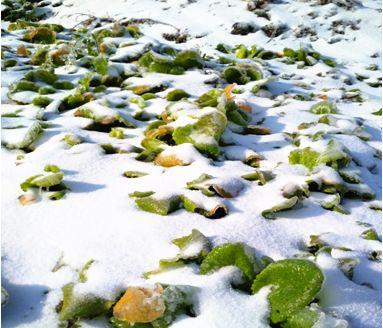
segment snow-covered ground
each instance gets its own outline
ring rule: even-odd
[[[17,65],[2,69],[2,115],[2,142],[13,144],[25,131],[17,126],[43,121],[48,124],[29,152],[2,148],[2,286],[9,292],[9,300],[2,309],[2,326],[7,327],[57,327],[58,318],[55,308],[62,298],[62,286],[75,280],[86,261],[94,260],[80,289],[112,300],[129,286],[144,286],[157,283],[194,286],[198,291],[194,297],[195,317],[180,315],[170,327],[181,328],[197,327],[226,328],[268,327],[269,306],[265,288],[254,296],[232,288],[231,283],[239,273],[234,267],[227,267],[208,275],[201,275],[197,264],[191,264],[145,279],[142,273],[155,269],[160,259],[173,257],[178,249],[170,241],[197,229],[206,236],[214,246],[229,242],[243,242],[253,249],[257,257],[268,256],[275,261],[295,257],[305,257],[316,262],[325,275],[325,282],[315,300],[326,314],[344,320],[353,328],[381,328],[381,153],[381,116],[375,114],[381,107],[381,2],[372,0],[360,2],[349,0],[326,1],[156,0],[64,0],[47,2],[51,14],[43,22],[62,24],[69,29],[90,18],[90,29],[113,25],[110,20],[129,21],[140,27],[143,36],[136,40],[137,52],[149,43],[158,47],[166,45],[179,49],[198,49],[205,59],[204,69],[194,68],[181,75],[146,73],[141,76],[127,77],[123,87],[112,87],[95,94],[96,99],[84,106],[99,115],[121,115],[136,124],[136,128],[121,128],[126,138],[116,139],[103,132],[85,129],[92,121],[76,114],[79,107],[59,112],[60,101],[72,91],[62,90],[49,96],[54,100],[41,113],[39,106],[29,105],[37,93],[31,91],[9,92],[13,83],[31,69],[29,58],[19,56]],[[238,133],[238,125],[229,125],[221,137],[219,158],[210,159],[189,143],[167,147],[161,154],[177,157],[185,165],[169,166],[135,160],[148,122],[139,119],[140,108],[131,98],[138,98],[128,86],[163,85],[167,88],[156,93],[157,97],[146,101],[144,112],[151,121],[171,103],[165,97],[171,89],[184,89],[192,102],[208,90],[228,85],[219,75],[222,70],[217,57],[236,58],[215,49],[218,44],[254,46],[282,54],[285,47],[319,52],[322,57],[311,66],[300,67],[300,62],[288,64],[281,55],[258,63],[265,77],[258,84],[267,85],[254,92],[254,82],[236,86],[240,93],[232,94],[236,102],[251,109],[251,124],[270,129],[270,135]],[[140,210],[130,194],[136,191],[152,191],[164,198],[183,194],[208,207],[225,206],[229,214],[219,219],[212,219],[181,209],[164,216]],[[62,199],[55,201],[40,197],[32,204],[22,206],[17,198],[24,193],[19,185],[29,177],[41,173],[47,164],[59,166],[64,175],[63,181],[69,190]],[[333,195],[317,191],[301,197],[293,209],[277,213],[274,219],[264,218],[262,212],[284,201],[288,192],[306,189],[309,179],[329,186],[334,179],[357,197],[342,197],[341,206],[346,214],[324,208],[323,202]],[[319,152],[327,151],[331,139],[351,161],[341,171],[342,175],[358,179],[359,183],[344,182],[336,170],[322,164],[313,172],[302,165],[289,165],[289,156],[292,151],[309,147]],[[213,176],[217,184],[232,194],[233,198],[208,197],[184,187],[204,173]],[[134,70],[134,64],[126,63],[130,47],[120,46],[133,38],[109,37],[117,50],[110,58],[109,69],[117,72]],[[35,45],[21,40],[25,30],[2,32],[3,59],[16,58],[16,49],[24,43],[34,52]],[[169,124],[173,128],[184,125],[210,109],[199,109],[197,105],[181,104],[177,119]],[[77,84],[88,68],[74,65],[56,67],[58,78]],[[259,171],[272,173],[273,178],[263,185],[240,177],[255,170],[248,162],[250,155],[259,158]],[[323,99],[336,103],[336,111],[325,123],[310,109]],[[310,238],[314,235],[331,248],[331,252],[308,253]],[[80,327],[108,327],[105,319],[83,320]],[[62,139],[70,133],[83,141],[71,147]],[[163,38],[164,33],[185,36],[184,42],[176,43]],[[140,171],[148,175],[130,179],[124,176],[125,171]],[[101,144],[110,144],[122,151],[107,155]],[[248,31],[246,35],[231,34],[235,23]],[[70,40],[70,29],[57,34],[58,40]],[[368,228],[377,231],[377,238],[362,238]],[[19,110],[20,121],[11,128],[15,121],[9,114]],[[342,327],[329,322],[314,327]],[[335,67],[327,65],[323,59],[333,59]],[[8,29],[9,22],[2,21],[2,28]],[[348,269],[345,263],[352,263],[352,275]],[[64,264],[57,270],[52,270],[58,263]]]

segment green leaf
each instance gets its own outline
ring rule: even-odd
[[[44,171],[47,172],[58,173],[62,173],[61,169],[58,166],[54,165],[47,165],[44,167]]]
[[[236,57],[242,59],[247,58],[248,54],[248,50],[247,50],[246,46],[242,45],[240,45],[238,49],[237,49],[235,53]]]
[[[137,39],[137,38],[141,37],[142,34],[139,27],[135,25],[128,25],[127,28],[127,30],[132,37]]]
[[[221,204],[218,205],[212,208],[207,208],[202,204],[198,204],[189,198],[183,195],[181,195],[181,200],[185,209],[190,212],[195,213],[201,214],[207,218],[214,219],[218,219],[223,217],[227,215],[228,211],[225,205]]]
[[[95,69],[96,72],[102,75],[106,75],[108,72],[108,63],[106,58],[102,56],[98,56],[93,59],[93,65]]]
[[[240,176],[244,179],[250,181],[258,181],[259,186],[268,183],[266,182],[274,178],[274,176],[271,172],[267,171],[255,170],[256,171]]]
[[[380,108],[380,109],[374,112],[372,112],[372,114],[378,116],[382,116],[382,108]]]
[[[91,93],[83,93],[84,90],[82,88],[78,88],[73,94],[70,94],[63,99],[61,105],[60,103],[59,112],[75,108],[84,104],[94,99]]]
[[[170,259],[160,259],[158,268],[150,271],[145,272],[143,275],[144,278],[147,279],[151,278],[154,275],[161,273],[179,268],[185,265],[185,262],[177,257]]]
[[[203,61],[198,51],[190,50],[184,50],[177,54],[174,60],[174,64],[181,67],[185,69],[194,68],[192,67],[202,68],[203,66]]]
[[[10,90],[10,92],[15,93],[15,92],[24,91],[32,91],[36,92],[40,89],[39,88],[34,82],[25,80],[20,80],[11,85]]]
[[[375,240],[379,241],[379,237],[375,229],[372,228],[362,232],[361,236],[363,239],[370,240]]]
[[[111,323],[114,328],[153,328],[152,324],[150,323],[136,323],[132,324],[126,321],[123,321],[118,319],[114,317],[113,316],[110,320]]]
[[[349,214],[349,212],[344,209],[340,204],[341,199],[339,194],[337,192],[336,194],[330,195],[329,198],[326,199],[320,203],[323,208],[337,212],[344,214]]]
[[[51,44],[56,42],[56,32],[55,32],[48,27],[36,27],[38,28],[31,27],[31,28],[27,30],[22,39],[24,41],[34,43],[47,44]]]
[[[144,109],[146,106],[146,105],[145,101],[143,97],[136,97],[134,98],[129,98],[129,101],[132,103],[136,104],[140,109]]]
[[[26,149],[29,147],[37,140],[39,136],[43,131],[43,125],[38,122],[34,122],[27,130],[23,138],[20,142],[14,143],[5,142],[3,141],[5,144],[6,148],[11,149]]]
[[[310,111],[315,114],[336,114],[337,112],[336,106],[335,103],[330,102],[326,101],[322,101],[314,105],[310,108]]]
[[[325,64],[331,67],[336,67],[336,62],[333,60],[329,58],[324,58],[326,59],[322,59]]]
[[[199,231],[193,228],[191,234],[172,240],[172,243],[178,247],[180,251],[174,258],[168,259],[163,259],[159,261],[159,268],[155,269],[155,270],[144,273],[144,277],[148,278],[153,275],[166,271],[180,267],[188,263],[193,262],[200,263],[206,256],[209,252],[211,247],[209,240]]]
[[[205,185],[204,182],[205,182],[213,178],[213,177],[207,174],[201,174],[201,176],[193,181],[187,182],[187,189],[194,190],[201,190],[203,194],[210,197],[215,195],[215,193],[214,191],[209,189],[209,186]]]
[[[71,147],[75,146],[76,145],[81,144],[83,142],[81,138],[75,135],[68,134],[64,136],[63,141],[64,141]]]
[[[196,123],[183,126],[179,126],[175,128],[172,136],[176,144],[191,143],[200,151],[212,157],[217,157],[220,152],[218,142],[226,127],[227,121],[225,114],[218,110],[211,111],[198,119]]]
[[[146,149],[153,152],[157,153],[157,154],[164,150],[164,149],[167,145],[166,143],[160,140],[152,138],[145,138],[141,141],[141,145]]]
[[[204,107],[216,107],[218,104],[218,99],[222,93],[222,91],[217,89],[212,89],[202,95],[195,101],[199,107],[203,108]]]
[[[316,296],[320,290],[324,279],[324,275],[317,265],[310,261],[299,259],[288,259],[275,262],[268,265],[262,272],[258,274],[252,285],[252,291],[255,295],[261,288],[272,285],[272,288],[268,296],[271,308],[270,321],[275,324],[280,323],[284,321],[299,310],[304,309]]]
[[[59,191],[51,192],[48,194],[48,198],[51,200],[58,200],[62,199],[65,195],[67,191],[65,190],[61,190]]]
[[[55,173],[51,172],[51,173],[36,176],[30,183],[34,186],[43,188],[47,188],[60,184],[64,176],[62,172]]]
[[[27,73],[24,77],[24,79],[30,81],[34,82],[41,81],[51,85],[58,80],[58,76],[52,71],[45,69],[40,68],[38,69],[32,70]]]
[[[290,198],[285,200],[279,204],[276,205],[269,209],[262,211],[262,216],[268,219],[273,219],[276,217],[275,213],[283,211],[290,209],[298,202],[299,198],[296,196]]]
[[[232,52],[232,48],[228,45],[222,43],[218,43],[220,44],[217,44],[216,49],[221,52],[228,54],[230,54]]]
[[[162,296],[164,300],[165,306],[165,311],[163,315],[159,318],[151,322],[153,328],[168,328],[175,319],[177,315],[190,312],[191,305],[192,305],[186,292],[182,287],[176,286],[167,286],[164,290]]]
[[[207,255],[210,250],[210,243],[206,236],[202,234],[199,230],[193,228],[191,234],[172,240],[172,243],[177,246],[180,250],[183,257],[186,258],[186,253],[188,254],[187,257],[189,259],[199,259],[203,258]],[[189,248],[193,249],[192,254],[189,249]]]
[[[290,152],[289,159],[289,163],[293,165],[298,164],[304,165],[305,166],[312,171],[317,165],[318,160],[319,156],[319,153],[313,150],[309,147],[307,147],[303,149],[297,149]]]
[[[63,300],[60,312],[59,313],[59,319],[62,321],[70,320],[74,320],[78,318],[83,318],[90,319],[106,313],[107,313],[114,303],[114,301],[109,301],[96,296],[91,294],[85,295],[76,295],[74,289],[76,284],[70,283],[62,287],[63,295]]]
[[[32,103],[33,105],[41,107],[47,107],[53,100],[51,98],[44,96],[39,96],[34,98],[33,97]]]
[[[136,199],[135,201],[138,206],[143,210],[149,212],[165,216],[178,209],[180,204],[180,200],[179,196],[172,196],[168,198],[162,199],[157,199],[153,197],[149,196],[150,197],[145,197]]]
[[[283,51],[283,55],[286,57],[294,58],[296,57],[296,53],[293,49],[289,48],[284,48]]]
[[[45,87],[41,87],[38,89],[38,93],[42,95],[49,94],[54,94],[56,91],[57,90],[52,87],[48,86],[43,86]]]
[[[109,127],[111,128],[118,124],[123,127],[131,128],[136,126],[126,119],[117,111],[113,112],[107,111],[103,112],[88,108],[83,107],[78,109],[74,112],[74,116],[78,117],[82,117],[92,119],[96,123],[102,126],[105,128]]]
[[[142,198],[150,196],[154,194],[156,192],[150,191],[145,191],[143,192],[137,191],[134,192],[129,194],[129,197],[133,197]]]
[[[110,132],[109,131],[109,136],[115,138],[120,139],[124,139],[125,137],[124,131],[120,128],[112,128]]]
[[[9,23],[8,30],[11,31],[24,29],[28,29],[30,27],[45,27],[50,29],[58,33],[64,31],[64,27],[61,25],[48,23],[50,24],[45,24],[34,22],[29,21],[21,19],[17,19],[17,21],[10,24]]]
[[[178,101],[184,98],[187,98],[191,96],[188,93],[181,89],[175,89],[171,91],[166,95],[166,99],[169,101]]]
[[[334,169],[339,169],[344,167],[350,163],[351,159],[349,155],[343,151],[342,146],[337,142],[333,140],[330,140],[328,144],[327,149],[323,152],[319,154],[317,161],[319,163],[324,163],[328,166],[332,167]]]
[[[257,266],[256,265],[255,258],[246,247],[246,245],[242,243],[227,243],[215,247],[205,258],[202,262],[200,268],[200,274],[207,274],[216,271],[221,268],[227,266],[235,266],[242,271],[244,277],[247,282],[251,282],[255,278]]]
[[[283,324],[282,322],[282,328],[310,328],[314,327],[315,323],[319,320],[320,316],[318,312],[313,309],[307,307],[305,308],[300,310],[293,314],[289,317],[287,319]]]
[[[53,83],[53,87],[57,89],[68,90],[70,90],[74,88],[75,86],[72,82],[65,80],[58,80]]]
[[[145,101],[148,100],[153,99],[157,97],[154,93],[146,93],[141,96]]]
[[[240,85],[246,84],[247,83],[251,81],[251,79],[246,75],[246,71],[243,69],[238,67],[232,66],[228,66],[230,67],[225,68],[223,72],[222,73],[222,77],[229,83],[236,83]]]
[[[147,174],[147,173],[136,171],[125,171],[124,174],[125,177],[130,178],[138,178],[144,176],[148,175]]]
[[[94,263],[94,260],[92,259],[85,263],[85,264],[81,270],[80,269],[79,276],[79,281],[82,283],[86,282],[88,280],[87,276],[87,272],[92,264]]]
[[[316,152],[309,147],[302,149],[293,150],[289,156],[289,163],[294,165],[295,164],[300,164],[305,166],[312,171],[318,164],[323,163],[335,169],[339,169],[345,167],[351,160],[350,156],[344,152],[341,145],[334,140],[330,140],[327,147],[325,151],[321,153]]]

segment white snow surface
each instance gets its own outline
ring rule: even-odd
[[[177,328],[205,327],[214,328],[239,327],[268,327],[269,306],[267,301],[268,287],[251,296],[230,287],[240,272],[233,267],[224,268],[210,275],[199,275],[197,266],[190,265],[144,280],[142,273],[157,267],[159,259],[171,257],[176,251],[170,240],[189,234],[192,229],[199,229],[215,246],[227,242],[246,242],[259,257],[265,255],[277,260],[302,255],[311,235],[320,235],[322,240],[334,247],[346,247],[352,249],[345,256],[359,259],[351,281],[339,269],[336,250],[318,255],[316,262],[326,275],[325,283],[317,298],[322,309],[340,319],[346,320],[351,328],[381,328],[381,264],[368,259],[369,252],[381,250],[381,242],[363,239],[359,236],[368,226],[375,229],[381,240],[381,212],[369,208],[370,201],[347,199],[341,205],[351,213],[346,215],[323,209],[315,198],[305,198],[297,209],[279,213],[276,220],[263,219],[261,212],[283,200],[282,188],[290,183],[304,183],[309,173],[303,166],[288,165],[288,154],[295,148],[284,134],[297,131],[298,124],[315,121],[320,117],[309,112],[310,106],[319,101],[298,101],[283,92],[312,93],[326,95],[337,103],[339,123],[337,127],[325,126],[325,131],[345,147],[354,160],[351,164],[366,185],[375,192],[377,200],[381,200],[381,161],[376,155],[381,149],[381,117],[370,114],[381,107],[381,88],[373,88],[358,80],[351,87],[344,83],[346,79],[366,72],[376,79],[380,74],[381,42],[380,1],[366,0],[349,11],[332,3],[314,6],[315,1],[299,1],[287,0],[270,2],[268,10],[272,23],[285,23],[289,29],[280,36],[270,39],[261,30],[244,36],[229,34],[235,22],[250,22],[261,27],[271,22],[245,9],[248,1],[232,0],[219,1],[211,0],[115,0],[108,2],[97,0],[63,0],[63,5],[52,8],[54,15],[46,20],[72,27],[92,15],[117,19],[149,18],[159,22],[152,24],[142,24],[141,30],[155,42],[162,42],[178,48],[197,48],[204,54],[216,54],[216,43],[257,45],[280,53],[284,47],[296,49],[309,44],[317,51],[339,62],[336,70],[321,63],[302,69],[276,61],[270,61],[270,69],[278,75],[278,80],[267,84],[275,99],[254,95],[244,86],[244,93],[237,95],[252,107],[252,123],[259,122],[272,130],[270,135],[246,136],[227,131],[223,137],[237,141],[235,146],[230,146],[226,159],[219,162],[204,157],[188,144],[165,149],[166,154],[179,156],[189,165],[166,168],[135,160],[132,153],[106,155],[98,143],[108,143],[127,148],[140,145],[145,125],[139,125],[137,129],[123,129],[128,138],[119,141],[99,132],[84,130],[88,119],[73,117],[73,111],[58,114],[52,104],[46,110],[46,117],[52,124],[34,145],[35,149],[20,160],[15,159],[21,152],[2,149],[2,284],[10,294],[9,301],[2,310],[2,327],[57,327],[56,307],[62,296],[61,287],[77,277],[79,269],[90,259],[96,260],[88,272],[88,280],[80,288],[106,298],[114,298],[129,286],[143,286],[158,282],[193,286],[199,289],[195,296],[196,317],[180,316],[171,326]],[[186,183],[199,177],[203,173],[211,175],[219,182],[235,191],[235,197],[224,201],[230,215],[215,221],[181,209],[165,217],[139,210],[129,193],[152,190],[162,195],[184,192]],[[64,182],[71,189],[63,199],[56,201],[42,200],[27,206],[20,206],[18,198],[22,193],[19,184],[29,177],[40,173],[46,164],[56,164],[64,173]],[[185,89],[194,99],[211,88],[204,81],[215,73],[199,74],[197,70],[178,75],[149,74],[143,78],[130,78],[135,85],[163,82],[174,88]],[[263,186],[240,179],[241,175],[255,171],[241,159],[255,154],[263,156],[260,169],[272,170],[276,177]],[[21,77],[20,72],[6,70],[2,77],[2,103],[9,103],[6,94],[8,85]],[[162,33],[175,33],[176,27],[190,36],[185,44],[175,44],[162,38]],[[338,20],[357,22],[358,29],[353,30],[348,26],[345,34],[333,34],[332,23]],[[168,103],[164,98],[148,100],[147,113],[160,114]],[[339,175],[329,168],[311,174],[318,181],[339,181]],[[364,101],[360,103],[346,101],[342,89],[360,88]],[[298,38],[294,32],[301,24],[316,30],[317,39],[311,41],[309,36]],[[70,148],[61,140],[68,132],[79,136],[86,141]],[[357,119],[371,139],[364,141],[353,134]],[[131,92],[118,90],[104,98],[118,100],[133,96]],[[24,115],[27,120],[35,118],[36,107],[21,105],[16,108],[26,108]],[[126,171],[139,171],[149,174],[136,179],[128,179],[122,175]],[[87,320],[82,327],[107,327],[107,323],[101,320]],[[60,258],[67,265],[56,272],[51,271]],[[302,136],[302,145],[314,147],[315,143]],[[19,44],[10,37],[5,37],[4,44]],[[122,50],[114,56],[124,58],[131,54]],[[12,112],[12,104],[2,107],[2,113]],[[378,71],[365,70],[370,64],[378,64]],[[206,204],[214,206],[214,198]],[[140,52],[139,44],[132,50]],[[67,74],[59,68],[56,73]],[[330,41],[339,36],[339,42]],[[158,95],[166,96],[167,90]],[[280,106],[273,106],[282,99]]]

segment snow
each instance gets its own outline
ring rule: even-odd
[[[252,122],[271,129],[271,135],[242,135],[226,129],[223,139],[222,156],[215,161],[207,158],[189,144],[167,147],[161,155],[173,155],[182,160],[185,166],[164,167],[135,160],[134,147],[140,147],[147,123],[134,120],[138,129],[123,129],[126,139],[111,138],[105,133],[83,129],[92,121],[73,116],[74,110],[58,114],[59,99],[73,91],[62,91],[48,96],[55,100],[42,113],[50,125],[33,145],[34,150],[17,159],[22,152],[2,149],[2,284],[9,293],[9,301],[2,309],[2,326],[7,327],[56,327],[58,318],[55,309],[62,296],[60,287],[75,280],[81,267],[90,259],[95,260],[88,272],[88,281],[80,286],[82,291],[113,299],[129,286],[143,286],[159,282],[192,286],[196,317],[179,316],[173,324],[173,328],[207,327],[268,327],[269,305],[267,300],[268,286],[252,296],[231,287],[231,283],[241,276],[235,267],[226,267],[210,275],[199,275],[197,265],[192,264],[154,276],[148,281],[143,278],[142,273],[157,267],[159,259],[168,258],[176,251],[170,240],[189,234],[193,228],[201,231],[215,246],[227,242],[246,242],[259,257],[265,255],[277,260],[304,255],[310,235],[317,235],[331,247],[349,248],[348,253],[334,248],[330,254],[322,252],[315,259],[327,278],[317,299],[323,310],[356,328],[381,328],[381,264],[368,259],[369,252],[381,250],[381,242],[360,238],[361,233],[372,226],[381,238],[381,213],[370,208],[371,202],[354,199],[343,200],[341,204],[351,214],[345,215],[323,209],[321,203],[329,199],[322,193],[313,193],[293,210],[278,213],[276,220],[263,219],[261,212],[284,201],[283,191],[310,180],[330,185],[342,183],[342,178],[336,170],[321,164],[312,174],[303,166],[288,165],[288,155],[294,148],[286,133],[302,132],[300,149],[308,146],[320,151],[326,149],[329,138],[337,140],[353,159],[349,169],[358,174],[363,184],[346,186],[363,191],[373,191],[381,206],[381,118],[371,114],[381,107],[381,88],[373,88],[360,80],[349,86],[346,81],[358,74],[367,76],[374,82],[381,74],[380,1],[366,0],[349,11],[334,4],[314,5],[315,1],[285,1],[269,3],[268,10],[272,23],[282,22],[290,28],[280,36],[269,38],[260,30],[243,36],[230,34],[233,23],[252,22],[259,28],[271,22],[245,9],[248,1],[180,0],[114,0],[110,4],[97,0],[63,0],[63,5],[52,8],[54,15],[45,20],[71,27],[93,15],[116,19],[149,18],[156,22],[139,26],[145,35],[136,45],[130,37],[104,39],[120,46],[111,58],[115,72],[137,72],[137,65],[117,62],[143,52],[147,43],[158,44],[163,43],[181,49],[195,48],[207,55],[223,55],[215,50],[217,43],[255,45],[278,52],[285,48],[311,47],[325,56],[335,59],[338,64],[334,69],[322,63],[299,69],[275,59],[263,67],[265,79],[236,87],[244,92],[235,96],[252,107]],[[156,94],[162,98],[148,99],[145,111],[152,119],[166,110],[175,120],[168,125],[175,127],[193,123],[201,116],[214,112],[215,108],[200,108],[191,102],[212,88],[209,83],[219,77],[213,68],[186,71],[183,75],[151,73],[125,79],[126,89],[109,88],[103,99],[84,104],[100,115],[130,115],[138,111],[137,106],[126,100],[134,96],[131,86],[164,84],[170,88]],[[180,193],[209,209],[223,202],[230,214],[218,220],[210,220],[198,214],[180,209],[164,217],[139,210],[129,193],[153,190],[159,198]],[[7,96],[9,85],[23,76],[28,68],[26,63],[22,71],[8,69],[2,72],[2,114],[17,112],[19,119],[2,117],[2,143],[16,143],[22,141],[28,128],[5,129],[20,122],[29,127],[43,115],[37,106],[14,104]],[[46,164],[56,164],[64,172],[64,183],[71,189],[63,199],[56,201],[42,200],[27,206],[20,206],[18,199],[22,192],[19,186],[28,177],[40,173]],[[304,130],[296,129],[300,123],[316,122],[320,116],[309,112],[311,106],[321,100],[318,94],[336,102],[338,110],[334,125],[319,124]],[[232,199],[205,198],[199,191],[185,190],[186,184],[204,173],[214,176],[211,182],[230,192]],[[271,170],[276,177],[263,186],[239,178],[255,169],[242,162],[251,156],[261,156],[260,169]],[[88,70],[73,65],[55,69],[60,78],[76,83]],[[351,281],[339,269],[338,258],[358,259]],[[186,90],[191,96],[189,100],[170,104],[164,97],[174,88]],[[189,35],[185,43],[176,44],[163,38],[161,34],[178,32]],[[39,94],[23,90],[12,97],[14,101],[26,103]],[[18,32],[3,36],[3,45],[15,48],[24,42],[16,39]],[[349,89],[361,89],[363,103],[349,101],[344,95]],[[326,316],[314,327],[343,327],[342,323]],[[334,32],[339,20],[357,22],[357,30],[346,25],[344,34]],[[100,144],[109,143],[127,152],[106,155]],[[70,147],[61,139],[68,134],[79,136],[83,143]],[[312,28],[317,35],[298,38],[296,34],[301,25]],[[83,322],[81,327],[106,327],[107,323],[99,319]],[[133,180],[123,177],[124,171],[138,171],[149,174]],[[326,139],[313,142],[308,135],[320,131],[327,132]],[[298,101],[292,94],[308,95],[312,93],[316,96],[315,101]],[[250,91],[254,85],[267,83],[268,90],[261,90],[255,95]],[[215,143],[215,138],[197,135],[194,140]],[[51,272],[60,259],[66,265],[56,272]],[[110,108],[120,103],[127,104],[125,109]],[[368,142],[359,138],[359,132],[369,137]],[[366,69],[373,64],[379,65],[376,71]]]

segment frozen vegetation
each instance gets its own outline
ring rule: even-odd
[[[376,328],[381,327],[381,38],[381,2],[374,0],[247,0],[114,0],[109,2],[97,0],[3,0],[2,5],[2,94],[2,327],[221,328]]]

